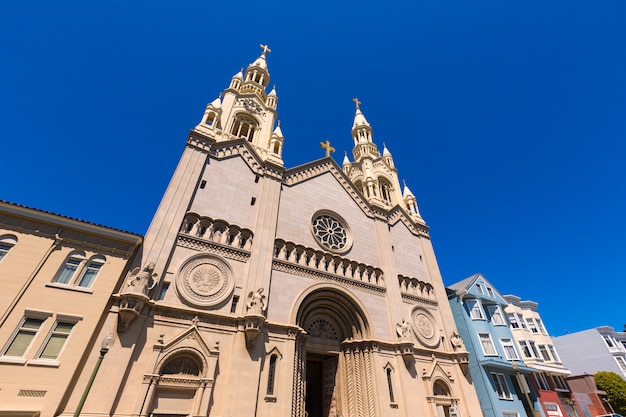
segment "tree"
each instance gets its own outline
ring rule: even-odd
[[[626,380],[625,380],[617,374],[613,372],[597,372],[594,376],[597,387],[607,393],[608,400],[615,412],[624,415],[626,414]]]

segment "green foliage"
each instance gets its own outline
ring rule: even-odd
[[[607,393],[608,399],[615,412],[626,416],[626,380],[614,372],[597,372],[594,376],[597,387]]]

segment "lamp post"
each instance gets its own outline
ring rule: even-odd
[[[522,381],[521,376],[517,362],[513,361],[512,362],[512,367],[515,372],[516,372],[518,379],[520,387],[524,393],[528,405],[534,416],[535,414],[534,404],[531,402],[529,394],[527,388],[526,390],[524,386],[522,386]]]
[[[97,361],[93,371],[82,396],[73,417],[79,417],[83,407],[92,385],[98,372],[100,366],[104,357],[114,342],[114,337],[112,332],[102,340],[101,345],[100,355]]]

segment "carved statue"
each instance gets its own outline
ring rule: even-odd
[[[464,344],[462,339],[456,330],[454,331],[453,331],[451,336],[450,339],[452,346],[454,350],[463,350],[464,348]]]
[[[397,323],[396,331],[399,338],[402,339],[409,339],[410,334],[409,333],[409,329],[410,325],[407,321],[403,319],[401,323]]]
[[[248,313],[258,314],[262,315],[266,308],[266,297],[263,293],[264,289],[260,288],[255,292],[249,292],[246,305]]]
[[[155,267],[154,263],[150,263],[142,270],[136,268],[130,273],[127,284],[129,292],[132,292],[146,294],[152,289],[156,286],[157,282],[154,278],[156,278],[157,274],[153,272]]]

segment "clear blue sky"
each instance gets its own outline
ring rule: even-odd
[[[352,145],[350,131],[354,110],[353,97],[359,97],[379,147],[385,142],[393,155],[400,174],[414,193],[429,227],[446,286],[479,271],[502,293],[536,301],[550,333],[556,336],[605,324],[620,330],[626,321],[624,287],[626,272],[626,144],[626,3],[622,0],[590,1],[483,1],[439,0],[396,2],[224,2],[192,0],[181,2],[129,1],[57,1],[3,2],[0,6],[0,81],[1,199],[138,233],[144,234],[183,149],[188,130],[200,121],[205,105],[227,87],[231,76],[259,56],[259,43],[267,43],[273,51],[268,56],[271,83],[277,85],[281,126],[286,138],[284,157],[287,168],[324,156],[318,142],[329,139],[338,151],[333,157],[339,162]]]

